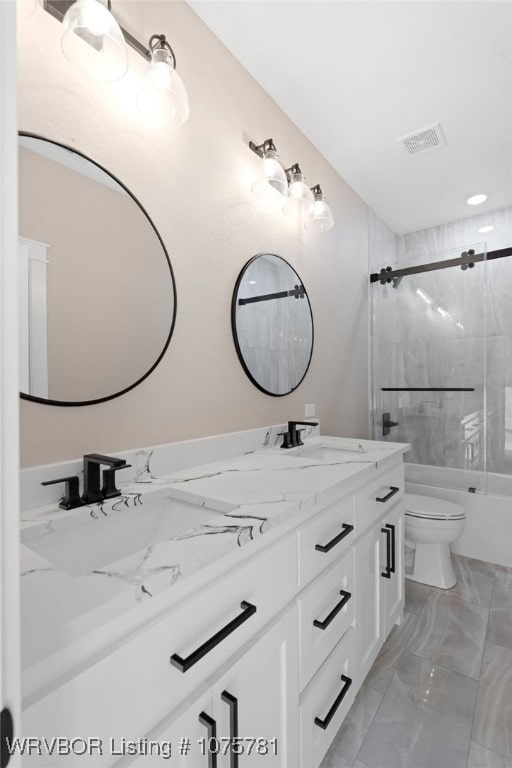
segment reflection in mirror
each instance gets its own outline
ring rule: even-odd
[[[158,232],[140,204],[120,182],[98,165],[78,152],[42,138],[22,133],[19,139],[19,297],[20,387],[23,397],[61,405],[80,405],[112,398],[140,383],[159,362],[169,343],[175,319],[175,285],[169,258]]]
[[[251,259],[244,267],[235,286],[232,305],[232,325],[235,344],[242,366],[253,383],[266,394],[280,396],[288,394],[298,387],[305,376],[310,363],[313,345],[313,323],[310,303],[302,281],[293,268],[281,257],[271,254],[261,254]]]

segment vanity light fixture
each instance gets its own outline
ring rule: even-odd
[[[128,68],[128,56],[126,43],[122,30],[110,11],[110,1],[107,5],[100,0],[77,0],[70,5],[62,20],[64,30],[62,36],[61,45],[64,56],[72,65],[85,69],[93,79],[104,82],[119,80],[125,75]]]
[[[494,226],[492,225],[487,225],[479,228],[478,231],[480,233],[488,233],[494,230]]]
[[[43,0],[43,9],[63,23],[62,50],[67,59],[72,63],[86,69],[88,74],[98,80],[107,81],[119,79],[126,73],[128,66],[127,44],[150,63],[146,75],[145,83],[137,98],[137,105],[140,112],[151,117],[154,122],[161,125],[178,125],[186,121],[189,115],[188,97],[182,79],[176,71],[176,57],[165,36],[161,34],[150,37],[148,49],[117,22],[112,13],[110,0]]]
[[[279,157],[276,148],[272,139],[267,139],[260,145],[256,145],[252,142],[249,142],[249,147],[262,159],[259,169],[258,176],[252,187],[252,191],[257,197],[267,199],[278,199],[286,196],[288,189],[288,181],[286,173],[279,161]]]
[[[258,177],[252,186],[252,191],[257,197],[271,199],[287,198],[283,205],[283,213],[288,216],[296,215],[303,218],[305,230],[320,232],[330,230],[334,225],[334,217],[330,208],[325,201],[320,185],[310,188],[306,185],[304,176],[298,162],[285,170],[279,161],[279,157],[272,139],[268,139],[258,146],[251,141],[248,147],[262,159],[259,169]]]
[[[154,124],[163,126],[170,125],[180,125],[188,119],[190,111],[187,93],[182,80],[176,69],[176,58],[174,52],[163,34],[152,36],[149,41],[149,48],[151,52],[151,62],[146,72],[145,83],[137,97],[137,107],[140,113],[147,118]]]
[[[314,197],[314,201],[309,208],[306,220],[304,224],[304,229],[313,232],[322,232],[330,230],[334,225],[334,217],[331,209],[325,201],[320,185],[316,185],[310,189]]]
[[[283,207],[283,213],[288,216],[301,216],[308,212],[309,208],[314,202],[314,197],[312,191],[305,183],[303,174],[298,163],[285,171],[289,181],[288,197]]]

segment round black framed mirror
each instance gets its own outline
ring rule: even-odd
[[[241,363],[249,378],[258,389],[271,396],[284,396],[294,391],[304,379],[311,361],[314,337],[313,318],[309,299],[301,278],[285,259],[275,254],[261,253],[250,259],[243,268],[236,282],[232,302],[232,327],[235,346]]]
[[[103,167],[76,149],[32,133],[19,132],[19,264],[20,386],[22,398],[41,403],[63,406],[91,405],[118,397],[141,383],[157,366],[168,348],[176,320],[176,286],[169,255],[159,233],[144,207],[123,183]]]

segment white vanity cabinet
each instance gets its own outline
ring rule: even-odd
[[[393,624],[401,620],[404,597],[403,568],[403,515],[404,469],[399,451],[380,465],[367,462],[350,477],[350,485],[336,477],[322,505],[299,506],[280,533],[277,526],[252,546],[242,547],[228,570],[224,570],[99,658],[94,659],[24,709],[23,734],[49,738],[53,736],[94,736],[102,739],[104,752],[87,757],[87,768],[137,768],[165,764],[177,768],[318,768]],[[26,765],[69,768],[85,763],[82,755],[59,760],[37,756]],[[109,751],[111,737],[119,750],[126,741],[147,743],[146,753]],[[227,748],[229,739],[239,739],[238,754]],[[165,759],[158,752],[170,743],[171,758]],[[208,753],[208,738],[216,737],[210,744],[219,754]]]
[[[255,768],[263,765],[284,768],[299,765],[299,714],[297,610],[293,605],[263,633],[248,650],[237,655],[227,669],[222,669],[207,682],[208,689],[171,715],[147,736],[147,741],[171,743],[171,758],[165,763],[175,768]],[[154,754],[150,756],[141,756],[132,761],[124,759],[117,765],[139,768],[164,764],[160,755]],[[180,754],[180,748],[185,742],[187,754]],[[231,751],[230,740],[238,744]]]
[[[367,531],[354,544],[355,562],[356,616],[357,635],[356,658],[356,678],[358,687],[362,684],[394,624],[401,621],[404,601],[403,552],[403,515],[404,471],[402,464],[382,474],[355,496],[356,520],[359,510],[371,523]]]

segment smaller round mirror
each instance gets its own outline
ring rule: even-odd
[[[232,304],[232,326],[235,345],[241,363],[250,380],[262,391],[273,396],[282,396],[290,393],[298,387],[306,375],[311,360],[313,345],[313,320],[309,300],[301,278],[285,259],[277,255],[264,253],[254,257],[245,265],[236,282]]]

